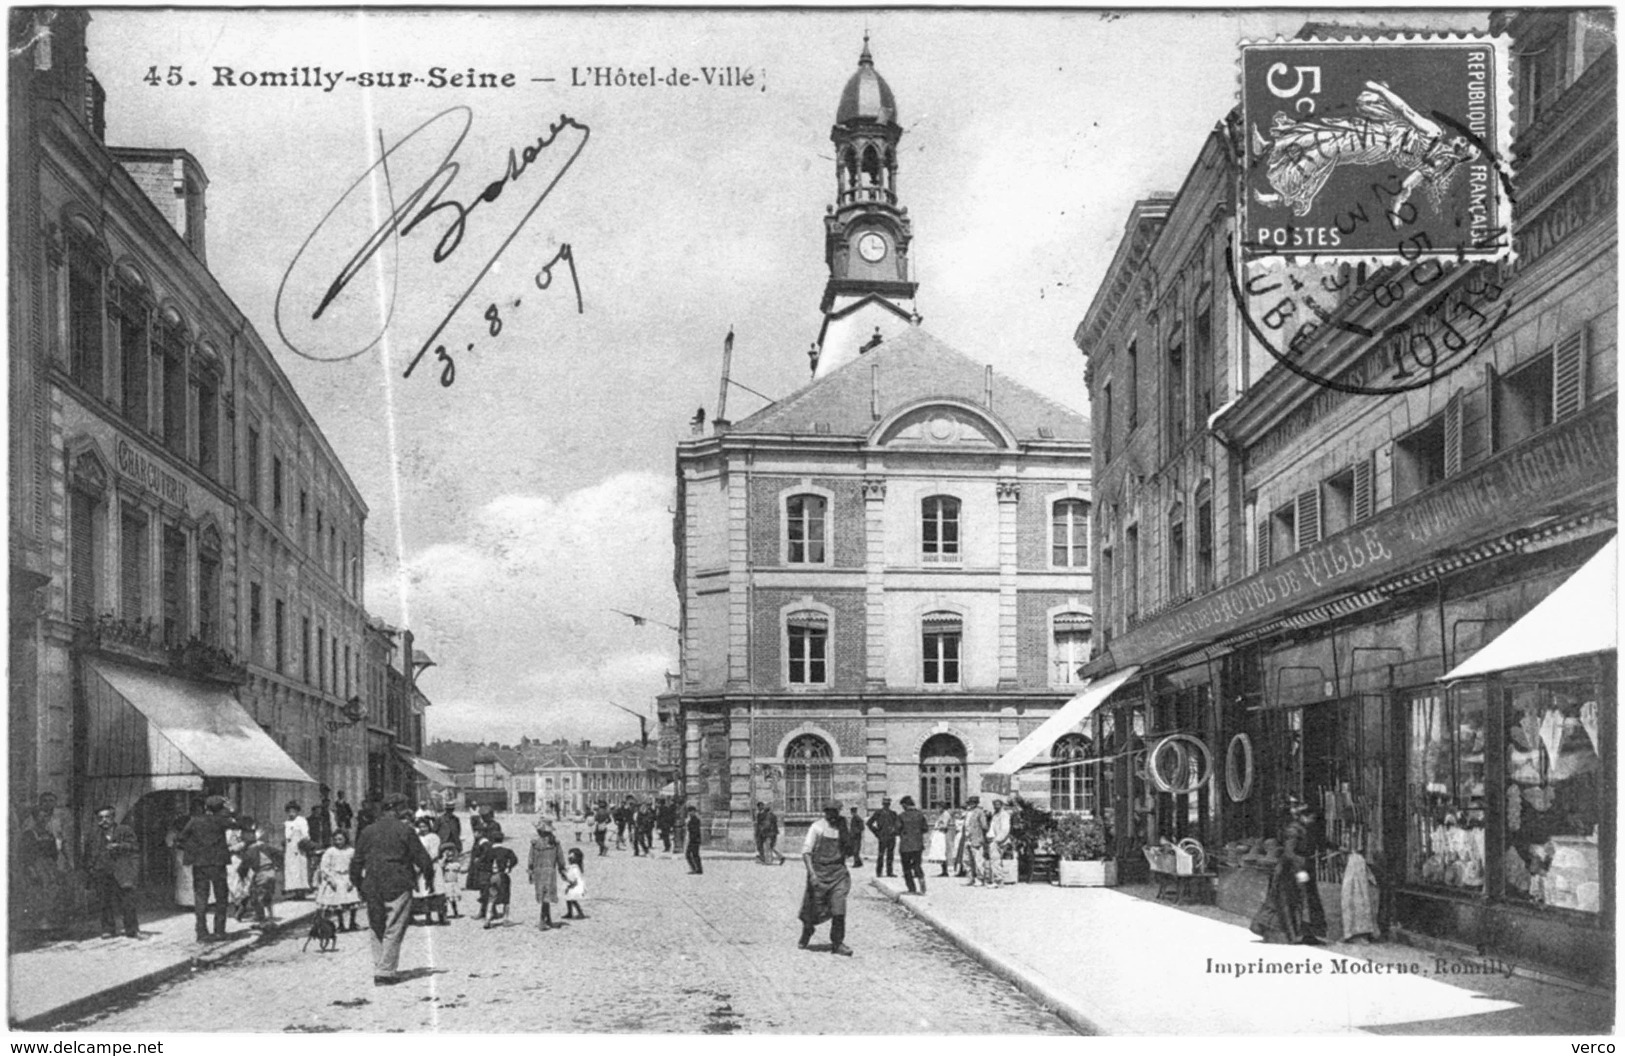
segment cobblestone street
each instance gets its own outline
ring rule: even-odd
[[[855,871],[847,941],[857,951],[852,959],[796,949],[802,870],[796,857],[773,869],[744,858],[710,858],[704,876],[690,876],[680,855],[641,859],[613,849],[607,858],[587,857],[588,919],[545,934],[536,930],[536,903],[517,874],[513,922],[487,931],[466,916],[443,927],[411,927],[400,964],[413,978],[390,988],[373,987],[367,933],[343,934],[337,953],[305,952],[302,927],[238,959],[136,996],[118,1007],[65,1024],[76,1029],[190,1031],[335,1031],[787,1033],[1067,1033],[1068,1027],[868,887],[869,869]],[[821,928],[812,950],[827,949],[827,928]],[[861,995],[883,995],[883,1001],[851,1000]],[[515,818],[509,833],[529,831]]]

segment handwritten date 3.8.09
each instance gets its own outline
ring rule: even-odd
[[[533,279],[537,288],[544,291],[552,285],[554,267],[562,262],[567,265],[574,292],[578,315],[585,312],[572,249],[570,243],[562,243],[552,259],[537,272]],[[441,382],[443,387],[450,387],[455,381],[455,361],[443,345],[437,345],[434,350],[438,362],[442,365]],[[498,305],[494,303],[489,304],[484,314],[490,337],[495,338],[501,334],[504,324]],[[405,376],[409,377],[422,357],[421,351],[406,370]],[[516,297],[509,305],[516,310],[521,306],[522,300]],[[472,342],[465,347],[471,353],[475,347]]]
[[[348,186],[307,237],[285,271],[275,302],[275,324],[282,341],[297,354],[320,361],[348,360],[379,345],[395,317],[403,264],[410,284],[449,280],[462,288],[451,307],[423,341],[404,372],[407,378],[431,348],[443,364],[442,383],[447,385],[456,372],[438,339],[583,151],[591,135],[587,125],[565,114],[523,147],[510,148],[502,172],[469,196],[452,196],[466,163],[458,157],[472,125],[473,112],[461,105],[435,115],[387,147],[380,133],[378,159]],[[568,263],[579,313],[584,310],[572,249],[564,243],[536,276],[537,287],[547,289],[559,262]],[[406,258],[404,244],[422,225],[435,218],[444,221],[427,257]],[[351,287],[355,279],[376,262],[377,282]],[[472,272],[457,255],[466,244],[476,247]],[[534,197],[520,197],[517,209],[502,208],[526,187],[535,189]],[[421,303],[426,290],[414,290],[414,302]]]

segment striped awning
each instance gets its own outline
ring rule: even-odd
[[[814,610],[800,610],[790,614],[787,619],[788,626],[794,628],[825,630],[829,624],[828,614]]]
[[[1078,612],[1065,612],[1054,616],[1053,624],[1055,631],[1086,631],[1092,629],[1092,614]]]
[[[946,611],[930,612],[924,616],[922,622],[925,627],[947,628],[951,627],[956,628],[962,626],[962,618],[960,614]]]

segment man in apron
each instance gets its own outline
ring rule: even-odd
[[[844,944],[846,908],[851,882],[845,859],[840,803],[831,801],[824,805],[824,817],[810,824],[802,849],[802,856],[807,872],[807,881],[800,916],[803,925],[799,945],[803,949],[807,948],[816,927],[825,920],[830,920],[831,953],[850,957],[853,951]]]

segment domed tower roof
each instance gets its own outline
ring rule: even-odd
[[[843,125],[853,121],[867,121],[890,125],[897,125],[897,108],[892,90],[874,68],[866,33],[857,71],[850,78],[842,93],[835,120],[836,125]]]

